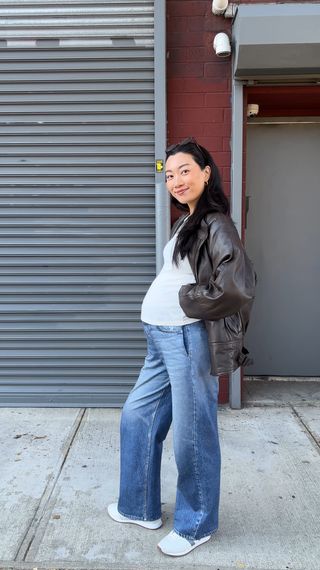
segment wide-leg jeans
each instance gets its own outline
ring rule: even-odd
[[[120,427],[120,491],[118,505],[119,512],[129,518],[143,520],[155,520],[161,517],[161,497],[160,470],[163,444],[172,422],[173,428],[173,445],[178,474],[174,520],[174,530],[180,535],[189,539],[199,539],[216,531],[218,526],[221,460],[217,421],[218,377],[210,375],[210,359],[207,332],[204,321],[197,321],[181,326],[158,326],[142,323],[147,340],[147,355],[138,379],[123,408]]]

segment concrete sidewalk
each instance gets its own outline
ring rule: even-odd
[[[182,558],[165,557],[156,547],[158,541],[171,530],[175,497],[176,471],[172,448],[171,431],[165,443],[162,473],[163,527],[155,532],[132,525],[123,525],[113,522],[107,515],[106,506],[117,499],[119,468],[119,429],[120,409],[26,408],[0,408],[1,429],[0,434],[0,569],[96,569],[163,569],[172,568],[226,570],[320,570],[320,384],[307,382],[285,387],[249,383],[245,393],[245,408],[233,411],[226,406],[219,407],[219,421],[222,457],[222,481],[219,531],[209,542]]]

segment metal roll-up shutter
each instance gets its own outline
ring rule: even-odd
[[[5,0],[0,3],[0,199],[1,203],[0,222],[0,401],[1,405],[104,406],[121,405],[135,380],[145,355],[145,343],[140,318],[141,300],[155,274],[154,105],[154,3],[150,1]]]

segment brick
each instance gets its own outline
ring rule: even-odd
[[[182,110],[176,110],[176,120],[181,123],[190,122],[190,118],[192,118],[192,121],[196,123],[197,122],[207,123],[211,122],[215,123],[216,122],[221,123],[223,120],[223,109],[210,109],[206,108],[200,109],[193,109],[191,108],[189,109],[186,108]]]
[[[181,16],[177,17],[167,16],[167,20],[166,33],[169,38],[172,32],[176,32],[178,30],[187,30],[188,23],[189,19],[185,16]]]
[[[203,77],[203,63],[172,63],[168,69],[168,76],[171,77]]]
[[[168,93],[172,92],[177,93],[183,92],[198,93],[221,92],[225,92],[229,90],[230,86],[229,79],[222,78],[224,79],[219,78],[214,80],[207,78],[177,78],[169,76],[167,80],[167,89]],[[170,63],[168,67],[170,67]]]
[[[168,96],[168,108],[175,108],[194,107],[192,108],[200,107],[204,107],[204,101],[205,95],[201,93],[202,94],[196,93],[173,93]]]
[[[215,156],[215,160],[218,166],[218,167],[222,169],[225,166],[230,166],[231,162],[231,153],[229,152],[216,152]]]
[[[227,375],[221,375],[219,378],[219,396],[218,400],[219,404],[223,404],[229,402],[229,379]]]
[[[167,76],[167,93],[178,93],[185,92],[184,83],[184,79]],[[170,65],[171,64],[169,64],[168,69]]]
[[[230,136],[231,132],[231,124],[229,124],[221,122],[222,123],[216,122],[218,123],[209,123],[204,125],[204,136],[222,136],[220,137]]]
[[[171,16],[175,16],[205,15],[208,10],[208,4],[211,3],[206,0],[195,0],[191,1],[181,0],[167,0],[166,4],[167,6],[167,13]]]
[[[226,182],[230,182],[231,180],[231,168],[230,166],[228,167],[223,167],[222,172],[223,180]]]
[[[231,139],[229,138],[224,137],[223,139],[222,146],[222,150],[226,151],[230,151],[231,147]]]
[[[224,121],[227,122],[231,123],[231,108],[227,108],[227,109],[225,108],[223,112],[224,114]]]
[[[231,38],[232,28],[231,19],[226,19],[220,16],[214,16],[212,13],[212,18],[206,18],[203,22],[203,31],[213,33],[215,34],[221,32],[226,32]]]
[[[204,128],[204,124],[184,123],[185,124],[171,122],[168,131],[168,140],[175,142],[174,136],[177,140],[181,140],[190,136],[193,136],[199,138],[202,136]]]
[[[179,48],[171,48],[168,52],[169,55],[168,59],[168,63],[175,62],[206,62],[208,59],[208,52],[207,48],[203,47],[183,47]]]
[[[225,193],[229,199],[230,201],[231,191],[231,186],[230,182],[224,181],[223,179],[223,189]]]
[[[208,62],[204,64],[204,73],[205,77],[222,78],[229,78],[231,75],[231,62],[229,61],[223,62],[217,61],[213,61],[215,62]]]
[[[201,33],[188,31],[188,33],[178,30],[180,31],[173,32],[167,35],[167,46],[170,50],[170,47],[176,47],[183,46],[187,47],[196,46],[201,47],[203,46],[202,35]]]
[[[205,93],[207,93],[230,92],[231,88],[231,82],[229,78],[215,78],[214,81],[210,78],[203,77],[203,83],[206,89]]]
[[[190,31],[199,31],[203,32],[205,29],[205,22],[208,21],[211,23],[211,18],[207,17],[205,18],[200,16],[196,16],[192,15],[194,16],[189,16],[187,19],[187,29]]]
[[[209,107],[224,107],[229,108],[231,105],[231,94],[230,92],[228,93],[216,93],[212,94],[212,93],[206,95],[205,98],[205,105]]]
[[[201,139],[198,140],[198,142],[209,150],[213,153],[217,151],[222,151],[222,137],[209,137],[201,136]]]

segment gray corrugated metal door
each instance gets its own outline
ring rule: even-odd
[[[120,405],[135,380],[145,354],[145,344],[140,319],[141,299],[155,273],[154,120],[154,103],[153,2],[124,0],[120,2],[71,0],[40,1],[6,0],[0,5],[0,59],[1,79],[0,112],[1,132],[0,295],[1,380],[0,397],[1,405]]]

